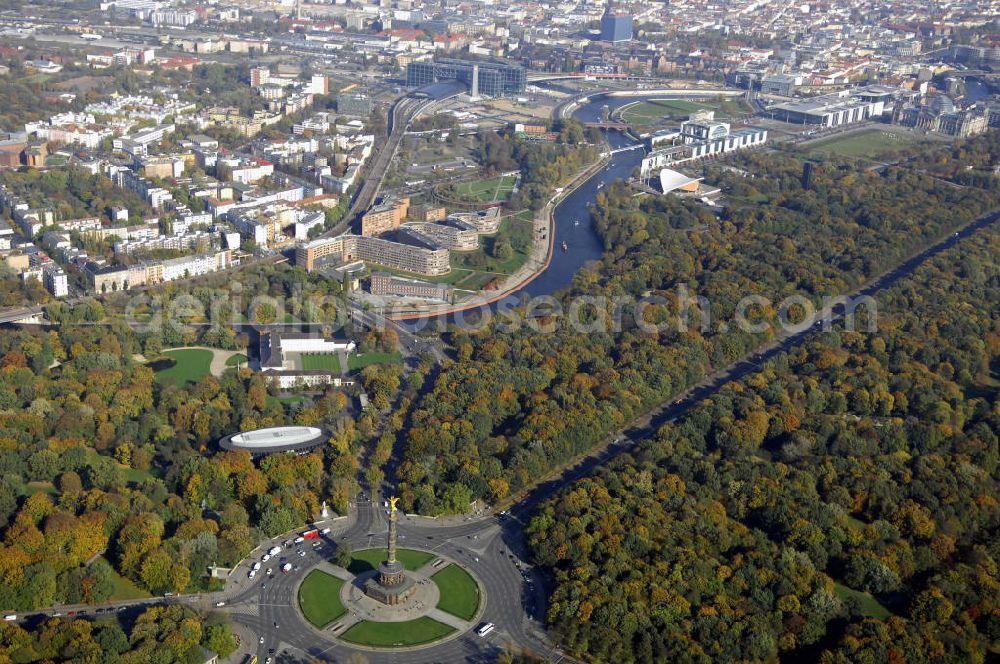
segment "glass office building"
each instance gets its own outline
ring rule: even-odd
[[[407,85],[411,87],[421,87],[443,81],[459,81],[469,86],[472,96],[499,97],[522,94],[525,90],[527,80],[526,71],[522,66],[496,62],[483,62],[452,59],[439,59],[432,62],[412,62],[407,67]]]
[[[614,14],[609,11],[604,14],[601,19],[601,41],[614,43],[631,41],[633,34],[633,18],[628,15]]]

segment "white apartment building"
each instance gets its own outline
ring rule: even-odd
[[[69,294],[67,273],[60,267],[54,265],[43,270],[43,276],[44,284],[51,294],[56,298],[65,297]]]

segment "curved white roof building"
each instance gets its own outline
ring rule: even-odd
[[[298,426],[282,426],[261,429],[233,434],[220,440],[220,446],[224,449],[244,449],[255,455],[289,451],[302,451],[314,448],[324,443],[329,437],[326,431],[318,427]]]

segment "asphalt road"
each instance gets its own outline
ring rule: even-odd
[[[371,663],[390,662],[401,664],[432,662],[492,662],[508,643],[555,656],[546,641],[542,640],[542,625],[528,616],[528,608],[541,606],[535,595],[541,592],[537,580],[527,583],[533,572],[520,560],[524,552],[511,553],[507,541],[508,534],[495,516],[449,525],[438,525],[431,519],[403,517],[398,524],[400,547],[413,547],[445,555],[471,569],[483,585],[487,599],[481,620],[495,623],[498,629],[483,638],[471,632],[428,648],[391,651],[364,651],[365,656]],[[308,542],[286,548],[280,555],[299,568],[285,575],[280,572],[281,560],[264,563],[253,580],[247,578],[248,569],[273,543],[263,543],[249,559],[236,568],[225,595],[226,610],[234,621],[246,626],[258,638],[256,653],[261,663],[270,655],[278,662],[297,662],[318,659],[342,661],[358,650],[334,639],[332,633],[315,630],[297,611],[296,588],[303,576],[321,561],[332,557],[337,543],[347,542],[354,550],[385,547],[387,537],[387,521],[384,510],[364,499],[355,507],[350,518],[339,522],[317,550]],[[264,570],[270,565],[275,573],[269,577]]]

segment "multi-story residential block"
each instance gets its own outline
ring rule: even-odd
[[[446,219],[437,223],[415,222],[405,224],[400,227],[426,237],[432,241],[454,251],[468,251],[477,249],[479,245],[479,234],[476,228],[470,224],[454,219]]]
[[[450,253],[448,249],[412,236],[399,238],[407,241],[403,242],[383,238],[354,235],[343,235],[332,238],[322,238],[306,243],[296,249],[296,264],[310,271],[320,266],[325,258],[336,264],[359,260],[427,276],[438,276],[450,272]]]
[[[446,284],[439,284],[417,280],[404,278],[393,275],[381,273],[372,273],[369,282],[369,291],[374,295],[379,295],[397,297],[410,297],[448,302],[452,301],[454,289]]]
[[[69,294],[68,277],[65,271],[60,266],[51,266],[43,270],[43,281],[45,286],[55,298],[65,297]]]
[[[361,225],[361,234],[367,236],[376,236],[397,229],[406,217],[409,207],[409,198],[402,198],[383,202],[373,207],[362,216]]]

